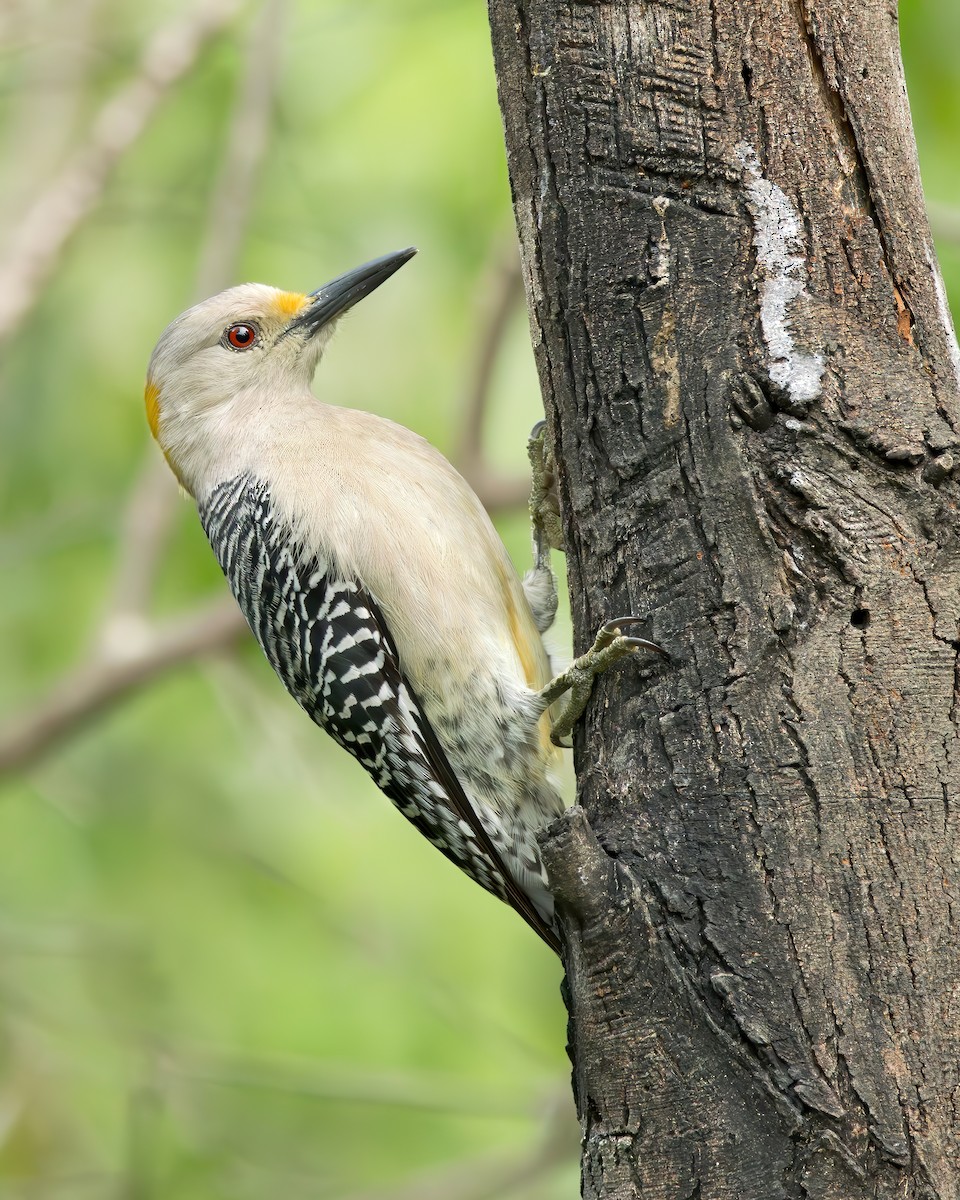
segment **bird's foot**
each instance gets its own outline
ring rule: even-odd
[[[647,639],[623,634],[622,629],[627,626],[641,623],[646,619],[636,616],[627,616],[611,620],[602,625],[591,648],[545,686],[539,694],[544,710],[562,697],[567,697],[562,710],[552,721],[551,737],[554,744],[562,746],[585,709],[590,696],[595,678],[619,660],[639,650],[645,650],[660,655],[669,661],[670,656],[663,648]]]

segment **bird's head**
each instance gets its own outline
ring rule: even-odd
[[[225,429],[233,416],[267,411],[274,398],[308,386],[338,317],[378,287],[416,253],[413,247],[375,259],[338,277],[310,294],[287,292],[263,284],[245,284],[225,290],[185,311],[165,329],[150,358],[145,389],[146,413],[151,430],[181,483],[192,491],[188,459],[195,442],[196,426],[202,421],[222,422]]]

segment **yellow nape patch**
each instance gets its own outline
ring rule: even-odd
[[[548,677],[543,675],[543,665],[538,645],[530,639],[540,636],[536,633],[530,614],[523,614],[514,591],[516,584],[504,566],[500,563],[499,572],[511,638],[518,656],[527,686],[533,691],[537,691],[548,682]],[[541,746],[547,759],[557,758],[558,752],[551,739],[552,725],[549,709],[541,717],[538,723]]]
[[[159,386],[148,379],[145,387],[144,396],[147,420],[154,439],[158,439],[160,390]]]
[[[273,303],[276,310],[280,316],[288,319],[296,316],[308,300],[307,295],[301,293],[285,292],[279,292],[275,297]]]
[[[502,590],[507,613],[511,637],[518,655],[527,685],[531,690],[536,690],[541,686],[540,673],[535,649],[530,643],[529,621],[524,621],[518,608],[513,591],[512,580],[501,563],[499,569]]]

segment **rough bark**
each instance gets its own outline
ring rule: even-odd
[[[960,1192],[960,917],[958,886],[960,559],[954,467],[960,441],[960,361],[926,220],[900,59],[895,0],[489,0],[494,48],[537,361],[557,460],[578,650],[604,619],[627,611],[650,613],[648,631],[677,658],[674,667],[622,665],[599,682],[577,743],[580,806],[550,832],[544,847],[565,926],[574,1084],[584,1141],[585,1197],[912,1198],[955,1200]]]

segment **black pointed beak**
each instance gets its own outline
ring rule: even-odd
[[[304,331],[311,337],[332,320],[346,311],[376,289],[416,254],[416,247],[410,247],[377,258],[341,275],[311,293],[312,301],[288,326],[287,332]]]

